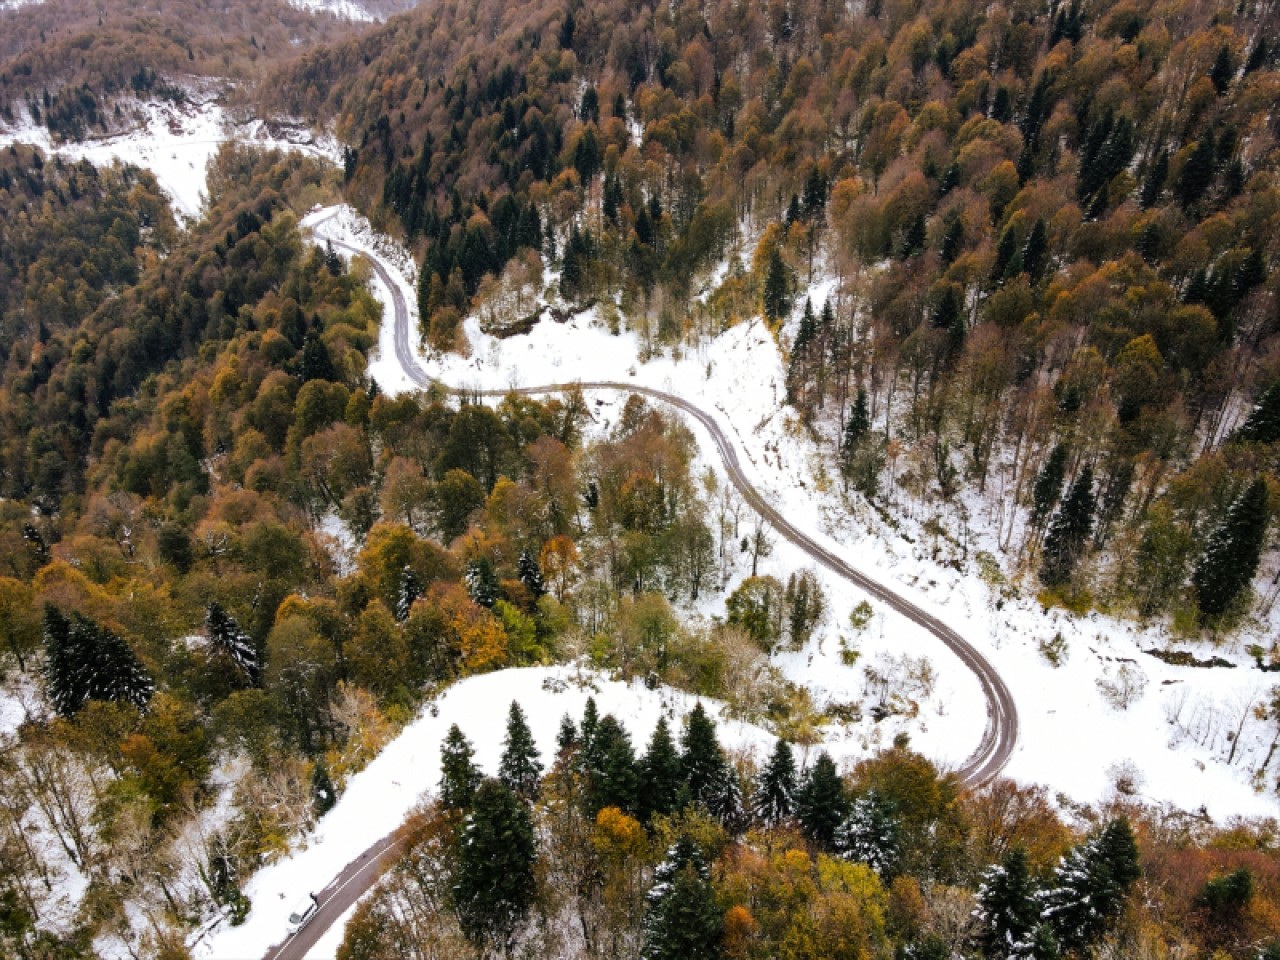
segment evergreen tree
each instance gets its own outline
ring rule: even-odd
[[[1210,71],[1209,77],[1218,95],[1222,96],[1227,92],[1234,77],[1235,69],[1230,47],[1224,44],[1220,48]]]
[[[1039,894],[1040,915],[1050,926],[1059,945],[1066,951],[1081,951],[1097,941],[1121,911],[1125,897],[1140,874],[1136,842],[1128,822],[1122,818],[1109,822],[1098,834],[1076,847],[1064,857],[1055,874],[1053,885]]]
[[[643,819],[647,821],[656,815],[669,815],[677,811],[682,781],[682,764],[665,717],[660,717],[641,763],[640,807]]]
[[[600,720],[584,758],[585,772],[588,780],[587,793],[588,813],[593,816],[606,807],[615,807],[628,813],[635,813],[638,808],[640,781],[632,745],[627,731],[610,713]]]
[[[311,789],[312,805],[317,817],[322,816],[334,807],[337,801],[337,793],[324,761],[319,759],[313,767],[311,778]]]
[[[524,712],[517,701],[511,701],[503,752],[500,762],[498,774],[500,781],[524,801],[531,802],[538,796],[543,768],[534,739],[526,721]]]
[[[865,864],[887,880],[896,871],[901,855],[900,827],[894,804],[872,789],[850,805],[848,814],[837,829],[834,840],[835,849],[846,859]]]
[[[582,720],[579,726],[579,743],[582,753],[589,749],[594,739],[598,726],[599,720],[597,707],[593,697],[589,696],[585,704]]]
[[[412,567],[406,564],[401,571],[397,593],[395,616],[398,622],[403,622],[407,620],[413,605],[422,595],[423,591],[422,586]]]
[[[315,332],[311,330],[304,340],[300,374],[304,382],[315,380],[335,381],[337,379],[332,361],[327,347]]]
[[[1197,143],[1191,154],[1186,160],[1175,184],[1175,193],[1180,204],[1186,210],[1191,208],[1204,196],[1212,182],[1216,171],[1216,146],[1213,133],[1210,129]]]
[[[1048,262],[1048,240],[1047,227],[1042,217],[1037,219],[1030,232],[1022,253],[1022,264],[1033,284],[1038,283]]]
[[[154,691],[154,684],[127,643],[111,631],[77,613],[73,613],[70,621],[49,605],[45,610],[44,633],[47,652],[46,677],[50,699],[58,713],[65,717],[75,714],[90,700],[114,701],[128,703],[140,710],[145,709]]]
[[[1139,198],[1139,203],[1143,209],[1148,209],[1157,204],[1168,177],[1168,167],[1169,159],[1167,151],[1161,150],[1149,166],[1143,181]]]
[[[785,319],[791,308],[791,280],[788,270],[776,245],[770,252],[767,263],[763,294],[763,310],[766,320],[775,325]]]
[[[824,850],[834,849],[837,830],[845,819],[848,806],[843,782],[830,755],[824,751],[819,754],[814,764],[806,773],[796,794],[796,813],[806,837],[815,845]]]
[[[547,591],[540,565],[536,557],[526,548],[520,554],[517,567],[519,579],[536,599],[545,595]]]
[[[723,930],[723,920],[711,886],[709,872],[703,858],[690,840],[681,837],[654,871],[654,881],[647,898],[647,911],[643,926],[642,960],[718,960],[721,956],[720,942]]]
[[[1225,612],[1238,597],[1247,590],[1257,569],[1268,523],[1267,486],[1265,480],[1258,478],[1231,505],[1224,519],[1211,536],[1208,544],[1193,573],[1192,582],[1201,614],[1217,617]]]
[[[753,805],[756,817],[769,829],[786,822],[793,814],[797,787],[797,775],[793,752],[789,743],[782,739],[778,739],[768,762],[757,778]]]
[[[863,387],[859,387],[845,427],[841,448],[841,462],[846,477],[850,474],[856,456],[864,439],[870,434],[870,418],[867,394]]]
[[[1039,909],[1025,851],[1020,845],[1009,852],[1001,864],[991,866],[983,873],[978,892],[978,907],[974,914],[982,927],[977,941],[985,957],[1001,960],[1021,960],[1038,956],[1033,952],[1036,932],[1040,925]]]
[[[445,809],[463,810],[471,806],[481,775],[473,760],[474,749],[455,723],[450,728],[441,747],[441,757],[442,777],[440,783],[440,803]]]
[[[1048,586],[1059,586],[1070,580],[1083,553],[1092,528],[1095,505],[1092,468],[1085,465],[1072,485],[1066,499],[1051,523],[1045,540],[1044,553],[1040,573],[1041,580]]]
[[[498,598],[498,582],[491,563],[488,558],[468,561],[464,575],[464,579],[468,593],[473,601],[483,607],[492,608]]]
[[[681,765],[689,800],[710,808],[718,790],[723,784],[723,769],[727,764],[723,751],[718,741],[714,724],[699,701],[689,715],[682,739]]]
[[[953,215],[948,218],[946,230],[943,237],[940,254],[943,263],[948,265],[954,262],[962,251],[964,243],[964,224],[962,218],[958,215]]]
[[[207,605],[205,621],[211,647],[232,662],[252,686],[258,686],[261,679],[261,665],[257,650],[250,637],[242,630],[234,619],[214,600]]]
[[[562,756],[577,750],[579,744],[577,728],[571,717],[566,713],[561,720],[556,739],[558,752]]]
[[[1018,250],[1017,237],[1014,229],[1011,225],[1002,233],[997,245],[996,255],[991,272],[991,281],[996,284],[1000,284],[1009,272],[1009,265],[1014,258]]]
[[[1245,422],[1234,434],[1232,439],[1239,442],[1270,444],[1280,439],[1280,381],[1276,381],[1265,390],[1256,403]]]
[[[806,219],[813,220],[821,214],[827,202],[828,188],[826,179],[817,166],[810,168],[804,187],[804,212]]]
[[[1056,444],[1044,462],[1038,474],[1033,488],[1032,507],[1029,523],[1032,528],[1039,529],[1057,503],[1060,495],[1065,472],[1067,449],[1063,444]]]
[[[490,944],[508,954],[537,894],[534,866],[537,853],[535,834],[529,809],[512,791],[498,781],[490,778],[480,783],[475,793],[474,802],[460,833],[452,894],[455,911],[464,935],[475,944]]]

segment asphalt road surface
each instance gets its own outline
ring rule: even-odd
[[[712,438],[728,476],[750,506],[768,520],[777,532],[818,562],[930,632],[959,658],[977,679],[987,703],[987,721],[982,738],[970,757],[954,772],[969,787],[979,786],[996,777],[1007,763],[1016,745],[1018,733],[1017,709],[1012,694],[992,664],[953,629],[886,585],[847,564],[844,560],[790,523],[750,482],[741,467],[737,451],[712,415],[675,394],[643,386],[615,381],[584,381],[480,392],[485,395],[501,396],[510,393],[529,395],[563,392],[571,389],[613,391],[645,395],[677,408],[696,420]],[[317,896],[321,907],[306,927],[267,954],[265,960],[303,960],[309,947],[374,883],[395,856],[399,843],[393,833],[368,850]],[[476,391],[455,390],[433,379],[417,362],[412,343],[407,304],[387,265],[371,252],[333,239],[334,248],[365,256],[393,298],[395,354],[406,375],[418,386],[476,395]]]

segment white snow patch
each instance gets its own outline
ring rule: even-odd
[[[358,22],[374,22],[380,18],[352,0],[286,0],[290,5],[297,9],[317,13],[328,13],[338,18]]]

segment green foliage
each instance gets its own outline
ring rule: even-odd
[[[1226,516],[1210,537],[1208,544],[1192,575],[1192,581],[1200,611],[1207,617],[1219,616],[1226,612],[1233,602],[1247,590],[1257,569],[1268,523],[1268,492],[1266,480],[1256,479],[1231,505]]]
[[[464,934],[476,945],[488,944],[509,952],[515,937],[537,896],[537,885],[534,872],[537,847],[529,810],[513,792],[496,780],[486,778],[476,789],[473,804],[461,828],[457,846],[457,862],[452,894],[453,905]]]

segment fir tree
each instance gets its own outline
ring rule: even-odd
[[[1168,177],[1168,169],[1169,159],[1167,151],[1161,150],[1149,166],[1143,181],[1139,198],[1139,203],[1143,209],[1148,209],[1157,204]]]
[[[778,739],[768,762],[757,778],[753,805],[756,817],[768,828],[775,827],[789,820],[794,811],[797,776],[793,752],[789,743],[782,739]]]
[[[888,880],[896,870],[901,856],[900,828],[894,804],[872,789],[850,805],[848,814],[837,829],[834,840],[835,849],[844,859],[865,864]]]
[[[833,761],[827,751],[822,751],[813,766],[807,771],[797,792],[795,806],[797,817],[806,836],[813,844],[824,850],[834,849],[836,833],[846,816],[847,802],[843,783]]]
[[[1261,395],[1244,423],[1234,434],[1232,439],[1239,442],[1270,444],[1280,439],[1280,381],[1275,381]]]
[[[788,270],[776,245],[769,253],[764,283],[763,300],[763,309],[766,320],[775,325],[785,318],[790,311],[791,305],[791,281]]]
[[[606,807],[614,807],[629,813],[637,812],[640,782],[633,749],[628,733],[612,715],[608,714],[600,720],[585,757],[585,771],[588,779],[587,796],[588,812],[593,816]]]
[[[597,707],[593,697],[589,696],[584,706],[583,716],[579,728],[579,743],[581,751],[585,753],[590,747],[594,739],[598,726],[599,720]]]
[[[1220,616],[1247,590],[1257,569],[1268,523],[1267,486],[1265,480],[1258,478],[1231,505],[1225,518],[1212,535],[1204,553],[1193,572],[1192,582],[1201,614],[1209,616]]]
[[[313,767],[311,778],[311,789],[312,805],[317,817],[322,816],[334,807],[337,801],[336,789],[323,760],[318,760]]]
[[[992,866],[983,873],[978,892],[978,907],[974,914],[981,926],[978,942],[984,956],[1001,960],[1021,960],[1038,956],[1034,951],[1035,936],[1040,924],[1039,908],[1024,849],[1019,846],[1009,852],[1001,864]]]
[[[715,900],[706,864],[691,841],[682,836],[668,853],[667,858],[654,870],[654,882],[648,895],[647,911],[643,926],[642,960],[718,960],[723,926],[722,916]]]
[[[964,240],[964,224],[962,218],[958,215],[954,215],[948,218],[946,230],[943,237],[940,254],[944,264],[952,264],[963,250]]]
[[[1213,131],[1209,130],[1197,143],[1191,154],[1187,158],[1175,185],[1175,192],[1179,202],[1185,210],[1191,208],[1204,196],[1212,182],[1216,171],[1216,146]]]
[[[1056,444],[1044,462],[1038,474],[1033,488],[1032,507],[1029,523],[1032,528],[1039,529],[1057,503],[1060,495],[1065,472],[1067,449],[1063,444]]]
[[[1222,96],[1227,92],[1234,77],[1235,69],[1230,47],[1224,44],[1220,48],[1210,71],[1209,77],[1218,95]]]
[[[205,621],[210,645],[215,651],[228,659],[245,677],[252,686],[258,686],[261,679],[261,665],[257,650],[251,639],[239,626],[235,620],[214,600],[207,605]]]
[[[492,608],[498,598],[498,582],[490,561],[486,558],[468,561],[464,575],[464,579],[468,593],[473,601],[483,607]]]
[[[1041,917],[1050,925],[1057,941],[1064,951],[1081,951],[1097,941],[1121,911],[1127,893],[1140,874],[1136,842],[1128,822],[1122,818],[1109,822],[1098,834],[1076,847],[1064,857],[1055,874],[1053,885],[1038,896]]]
[[[423,592],[421,584],[411,566],[406,563],[401,572],[397,594],[395,617],[400,622],[406,621],[416,600],[420,598]]]
[[[541,569],[537,559],[527,548],[521,552],[518,561],[517,568],[519,579],[536,599],[546,594],[547,590]]]
[[[460,833],[452,894],[455,911],[464,935],[475,944],[490,944],[508,954],[537,894],[534,866],[537,852],[535,834],[529,809],[513,792],[497,780],[485,779],[476,790],[473,804]]]
[[[699,701],[687,718],[687,725],[682,737],[681,765],[689,800],[709,808],[722,782],[723,769],[727,763],[716,735],[715,725]]]
[[[503,752],[500,762],[498,774],[500,781],[524,801],[531,802],[538,796],[543,767],[539,757],[538,750],[519,703],[512,701],[510,707]]]
[[[841,461],[846,477],[850,475],[857,454],[864,439],[870,434],[870,418],[867,395],[864,387],[859,387],[845,427],[841,448]]]
[[[75,612],[70,621],[52,607],[46,607],[44,629],[47,652],[46,677],[50,698],[59,714],[66,717],[75,714],[90,700],[112,701],[128,703],[140,710],[145,709],[154,691],[154,684],[127,643],[111,631]]]
[[[304,341],[300,373],[303,381],[319,380],[332,381],[336,379],[334,367],[327,347],[313,330],[307,334]]]
[[[1044,553],[1040,573],[1041,580],[1048,586],[1059,586],[1068,582],[1074,573],[1092,530],[1095,505],[1092,468],[1086,465],[1082,470],[1071,487],[1067,497],[1052,522],[1045,540]]]
[[[996,255],[991,272],[991,281],[997,284],[1001,283],[1008,274],[1009,265],[1018,250],[1017,237],[1014,229],[1011,225],[1002,233],[997,245]]]
[[[482,776],[473,761],[474,749],[455,723],[450,728],[441,747],[441,761],[442,775],[440,783],[440,803],[445,809],[462,810],[470,807]]]
[[[726,760],[719,769],[706,801],[708,812],[731,834],[739,834],[749,826],[750,819],[744,808],[741,784],[734,766]]]
[[[562,716],[556,739],[559,756],[565,756],[577,750],[579,744],[577,727],[571,717],[567,713]]]
[[[1048,240],[1047,227],[1042,217],[1037,219],[1030,232],[1022,253],[1022,264],[1033,284],[1038,283],[1047,264],[1048,252]]]
[[[682,764],[665,717],[660,717],[641,763],[640,807],[643,819],[647,821],[656,815],[669,815],[677,811],[682,779]]]

